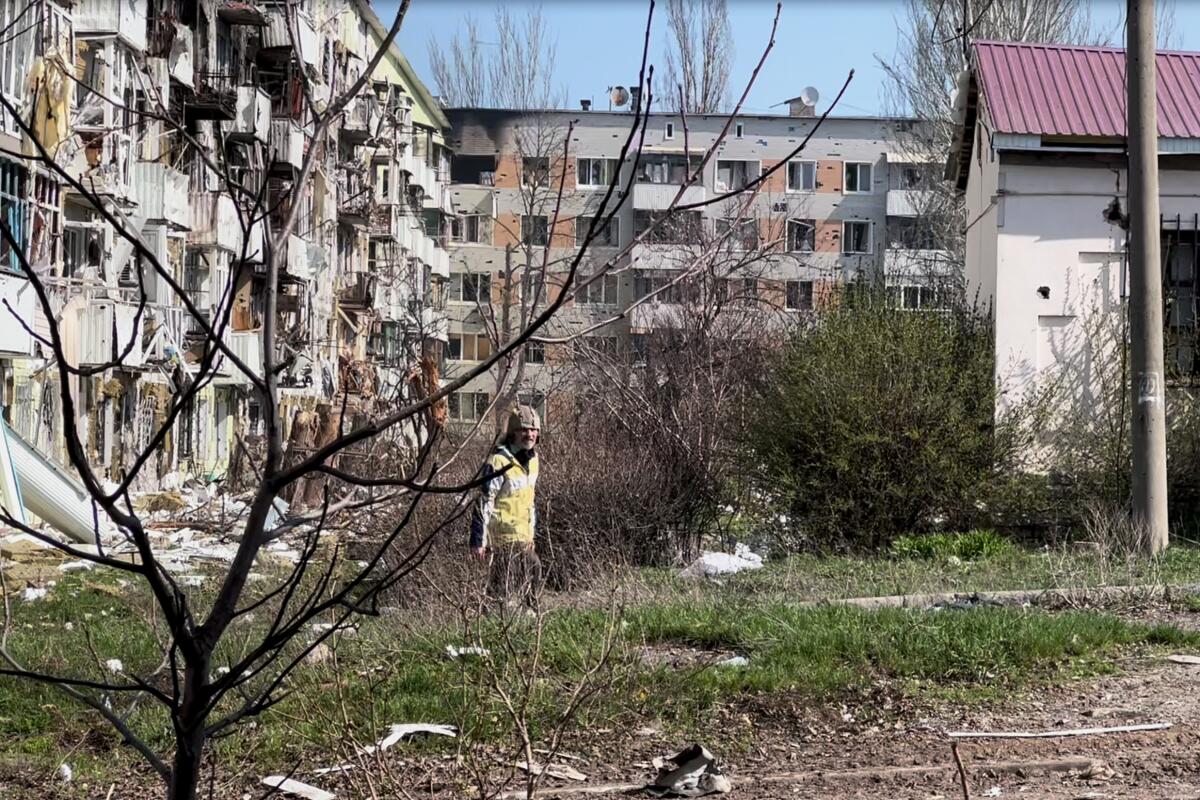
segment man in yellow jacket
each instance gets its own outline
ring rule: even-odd
[[[504,602],[513,597],[521,597],[529,607],[535,606],[541,587],[541,564],[535,549],[536,512],[534,500],[539,464],[535,449],[540,433],[540,419],[532,407],[516,406],[508,417],[505,436],[483,468],[485,482],[471,524],[470,547],[476,557],[489,561],[488,595],[493,601]]]

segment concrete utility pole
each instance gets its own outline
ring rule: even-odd
[[[1127,118],[1129,165],[1130,315],[1133,410],[1133,441],[1132,478],[1134,523],[1146,533],[1145,547],[1152,556],[1164,550],[1168,544],[1162,286],[1161,280],[1159,188],[1157,150],[1158,141],[1156,91],[1155,0],[1128,0],[1127,83]]]

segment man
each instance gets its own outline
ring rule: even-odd
[[[540,433],[540,421],[536,412],[528,406],[516,406],[508,417],[505,436],[485,466],[483,476],[486,480],[479,502],[472,517],[470,543],[472,553],[479,559],[489,561],[488,597],[493,601],[503,603],[516,595],[531,608],[535,606],[541,586],[541,564],[535,549],[536,511],[534,501],[539,465],[535,449]]]

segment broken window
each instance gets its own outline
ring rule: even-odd
[[[521,240],[523,245],[541,247],[547,245],[549,241],[548,218],[544,215],[521,215]]]
[[[448,398],[448,415],[451,421],[473,423],[482,419],[486,414],[490,399],[489,393],[484,392],[453,392]]]
[[[453,160],[451,166],[451,179],[453,183],[459,183],[493,185],[497,161],[495,155],[458,155]]]
[[[489,303],[491,298],[490,273],[456,273],[450,276],[448,299],[453,302],[481,303]]]
[[[786,310],[811,310],[813,306],[813,281],[786,281]]]
[[[614,247],[619,245],[619,219],[614,216],[606,223],[600,226],[591,242],[592,246],[610,246]],[[581,217],[576,219],[576,245],[582,247],[585,243],[592,221],[591,217]]]
[[[643,241],[648,244],[693,244],[699,242],[703,228],[701,211],[658,212],[636,209],[634,220],[636,237],[654,226]]]
[[[759,171],[758,161],[718,160],[715,187],[717,191],[737,191],[744,190],[753,180],[757,179]]]
[[[700,161],[695,158],[689,159],[682,154],[652,153],[643,152],[639,161],[636,180],[640,183],[646,183],[668,185],[680,185],[686,183],[691,171]]]
[[[29,240],[28,227],[28,203],[26,199],[27,173],[25,169],[14,163],[7,161],[0,161],[0,214],[3,218],[3,222],[23,251],[27,248]],[[15,272],[22,272],[21,261],[16,252],[9,247],[7,237],[0,239],[0,268]]]
[[[491,244],[492,238],[492,220],[490,216],[479,214],[473,214],[450,218],[451,239],[456,242],[463,243]]]
[[[577,162],[577,186],[581,188],[588,187],[595,188],[609,186],[619,173],[619,160],[610,158],[579,158]]]
[[[812,252],[815,248],[815,220],[807,219],[795,219],[787,221],[787,248],[789,252]]]
[[[759,233],[757,220],[752,219],[739,221],[724,219],[718,219],[715,223],[717,237],[724,237],[725,245],[736,250],[753,250],[759,245]]]
[[[814,192],[816,187],[816,161],[795,160],[788,163],[787,188],[789,192]]]
[[[845,169],[844,193],[870,193],[872,189],[872,163],[866,163],[846,162]]]
[[[524,353],[524,359],[526,364],[543,364],[545,361],[545,343],[536,341],[529,341],[525,344]]]
[[[586,285],[581,285],[576,294],[576,303],[580,305],[599,306],[613,306],[617,304],[619,280],[617,275],[606,274],[602,277],[597,279]],[[591,279],[591,276],[581,276],[579,280],[582,283]]]
[[[872,252],[871,231],[871,225],[869,221],[856,220],[843,222],[842,253],[847,254],[868,254]]]
[[[524,183],[528,186],[544,186],[549,182],[550,174],[550,167],[549,158],[544,156],[532,157],[527,156],[522,158],[522,174]]]

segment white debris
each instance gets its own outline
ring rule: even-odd
[[[115,674],[122,673],[124,670],[122,660],[113,658],[115,659],[108,659],[105,663],[106,668],[111,672]]]
[[[23,591],[21,596],[24,601],[30,602],[42,599],[46,597],[49,590],[44,587],[26,587]]]
[[[59,565],[58,569],[62,572],[67,573],[75,571],[84,571],[93,569],[96,565],[95,562],[84,560],[75,560],[77,561],[64,562]]]
[[[403,739],[418,733],[425,733],[453,738],[457,736],[456,727],[449,725],[417,723],[409,723],[392,725],[389,734],[374,745],[361,748],[361,752],[369,754],[379,751],[384,751]]]
[[[281,792],[310,800],[336,800],[336,795],[314,786],[281,776],[270,776],[262,780],[262,784],[276,788]]]
[[[703,578],[736,573],[742,571],[760,569],[763,565],[763,558],[740,543],[736,545],[734,554],[708,551],[702,553],[700,557],[680,573],[682,577],[695,578]]]
[[[68,621],[64,623],[64,629],[71,632],[74,628],[73,622]]]
[[[721,661],[714,664],[715,667],[728,668],[737,668],[749,666],[749,660],[743,656],[734,656]]]
[[[179,579],[184,585],[192,587],[199,587],[203,585],[204,581],[204,575],[184,575],[179,577]]]
[[[304,657],[304,662],[311,665],[321,664],[329,660],[332,655],[332,651],[326,644],[322,643],[312,648]]]
[[[65,783],[70,783],[73,779],[73,769],[65,762],[58,766],[56,774],[59,780]]]
[[[583,781],[588,780],[586,775],[567,765],[549,765],[529,764],[525,762],[518,762],[514,766],[533,775],[544,775],[548,777],[566,780]]]
[[[1001,795],[1003,790],[998,786],[993,786],[983,792],[982,795],[985,797],[997,797]]]
[[[654,765],[658,770],[658,774],[651,787],[655,789],[675,795],[690,796],[700,796],[705,794],[728,793],[732,788],[729,780],[721,771],[713,754],[699,744],[694,745],[671,757],[654,759]]]
[[[452,645],[447,645],[445,651],[450,659],[457,659],[463,657],[485,657],[490,655],[490,650],[477,646],[471,646],[459,647]]]

